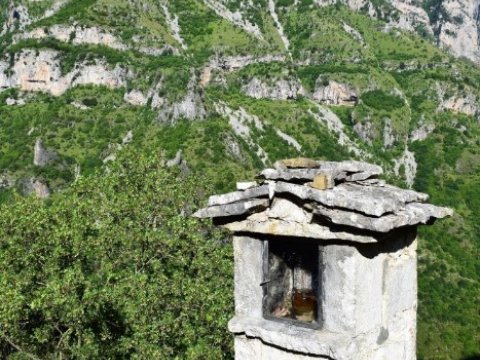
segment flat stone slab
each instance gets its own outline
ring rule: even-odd
[[[379,218],[375,217],[371,217],[358,213],[335,209],[327,208],[319,205],[314,209],[314,213],[326,217],[333,223],[339,225],[343,225],[377,232],[386,233],[396,228],[407,226],[412,226],[420,224],[426,224],[433,219],[442,218],[453,215],[452,210],[447,208],[434,206],[429,204],[412,203],[405,205],[405,208],[400,210],[393,214],[389,214]]]
[[[259,173],[257,177],[269,180],[278,180],[289,181],[293,180],[304,181],[313,181],[316,176],[323,175],[329,176],[337,180],[346,178],[346,173],[339,172],[334,170],[323,170],[316,168],[311,169],[287,169],[283,170],[271,169],[266,169]]]
[[[263,186],[254,187],[241,191],[237,191],[225,194],[220,195],[216,195],[210,196],[207,206],[211,206],[222,205],[228,204],[240,201],[254,198],[265,197],[269,195],[269,185],[261,185]]]
[[[233,232],[244,232],[270,235],[287,236],[319,239],[327,241],[349,241],[361,243],[376,243],[380,240],[372,236],[358,235],[343,231],[335,232],[328,227],[313,223],[301,223],[276,219],[266,219],[263,221],[256,219],[248,219],[240,221],[232,222],[222,226]]]
[[[244,334],[251,338],[261,339],[264,343],[273,345],[293,352],[293,353],[306,354],[316,357],[339,360],[349,360],[356,359],[358,354],[369,342],[369,334],[361,334],[353,339],[349,334],[345,334],[333,332],[324,329],[320,330],[313,329],[262,319],[235,316],[228,324],[229,331],[235,334]]]
[[[370,187],[354,184],[342,184],[328,190],[318,190],[308,187],[300,185],[283,182],[277,182],[274,189],[276,193],[289,193],[303,200],[315,201],[328,207],[338,208],[351,210],[373,216],[379,217],[387,213],[392,213],[400,209],[408,202],[421,201],[428,199],[427,195],[408,190],[393,187]]]
[[[311,165],[316,164],[316,166],[305,167],[299,166],[302,164],[309,164],[307,160],[314,161],[305,158],[298,166],[279,166],[284,162],[276,163],[275,169],[266,169],[259,173],[257,177],[269,180],[281,180],[286,181],[297,180],[312,181],[316,176],[323,175],[329,176],[338,181],[347,181],[349,182],[366,180],[380,175],[384,172],[379,166],[356,161],[330,162],[319,162],[310,163]]]
[[[376,176],[383,174],[383,170],[380,166],[363,162],[351,160],[346,161],[335,162],[327,161],[319,161],[319,169],[324,170],[329,170],[341,172],[354,173],[370,173]]]
[[[255,181],[249,181],[247,182],[237,182],[236,187],[237,191],[244,191],[248,189],[254,188],[260,185]]]
[[[286,159],[275,162],[274,167],[279,170],[281,169],[292,168],[314,168],[319,166],[319,161],[307,158],[300,157],[298,158]]]
[[[276,169],[266,169],[259,173],[260,185],[256,182],[242,182],[237,185],[237,191],[221,195],[214,195],[209,198],[207,208],[198,211],[195,216],[202,218],[216,218],[242,215],[242,219],[235,218],[224,226],[233,231],[312,238],[327,240],[342,240],[366,243],[379,241],[387,233],[397,228],[431,223],[435,219],[450,216],[454,213],[449,209],[426,204],[428,195],[411,190],[403,189],[390,185],[377,177],[384,172],[379,166],[358,161],[344,161],[338,162],[320,161],[304,158],[281,160],[275,164]]]
[[[223,205],[218,205],[210,206],[206,208],[200,210],[193,214],[194,217],[201,218],[212,218],[234,216],[238,216],[257,211],[261,211],[265,209],[269,206],[269,198],[265,199],[255,199],[246,201]]]

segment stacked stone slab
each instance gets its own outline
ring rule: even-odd
[[[437,219],[453,215],[450,209],[427,204],[428,195],[390,185],[378,178],[383,172],[379,166],[356,161],[330,162],[299,158],[280,161],[271,169],[264,170],[258,174],[257,181],[238,183],[236,192],[210,197],[206,208],[199,210],[194,216],[201,218],[211,218],[234,233],[235,271],[235,317],[229,322],[229,328],[235,335],[235,350],[237,359],[350,359],[389,359],[408,360],[415,359],[417,290],[416,253],[416,226],[422,224],[431,224]],[[261,286],[264,268],[264,243],[266,239],[282,241],[285,237],[310,239],[317,242],[321,251],[321,329],[313,329],[272,321],[263,317],[262,304],[264,293]]]

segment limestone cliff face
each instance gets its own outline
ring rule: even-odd
[[[11,69],[7,60],[0,60],[0,89],[17,88],[22,91],[47,92],[54,96],[59,96],[63,94],[71,87],[78,85],[102,85],[113,88],[124,86],[127,75],[127,71],[118,66],[110,70],[105,62],[98,60],[93,64],[76,64],[75,68],[66,74],[62,74],[61,69],[61,63],[58,52],[53,50],[25,50],[16,54],[13,65]]]
[[[480,64],[480,25],[479,18],[480,0],[438,0],[434,1],[420,0],[386,0],[382,1],[366,0],[341,0],[339,1],[354,10],[366,13],[372,17],[379,18],[387,22],[387,27],[395,27],[418,32],[425,36],[432,36],[440,47],[449,50],[454,56],[465,57]],[[204,0],[207,5],[216,11],[219,15],[245,29],[244,30],[261,39],[262,34],[257,24],[250,22],[247,15],[250,8],[255,7],[251,2],[244,2],[240,8],[234,14],[225,7],[227,0]],[[282,24],[278,21],[274,2],[269,2],[268,11],[272,14],[285,47],[288,51],[289,45],[289,39],[284,34]],[[314,0],[315,6],[324,6],[336,4],[338,0]],[[298,6],[298,1],[295,1],[293,6]]]
[[[296,79],[275,79],[268,83],[257,78],[252,78],[242,89],[245,94],[256,99],[268,98],[275,100],[281,100],[296,99],[298,96],[306,94],[301,82]]]
[[[334,105],[354,105],[357,99],[357,92],[347,85],[333,81],[329,81],[328,83],[324,83],[319,79],[315,90],[312,96],[313,99],[322,103]]]
[[[430,4],[425,0],[386,0],[383,6],[372,0],[342,0],[341,2],[353,9],[367,12],[370,16],[386,20],[389,26],[398,27],[412,31],[416,31],[434,36],[439,46],[450,51],[454,56],[465,57],[475,62],[480,63],[480,40],[479,36],[480,28],[479,14],[480,10],[480,0],[439,0]],[[333,0],[316,0],[315,3],[320,6],[331,5],[337,2]]]
[[[455,55],[465,57],[476,62],[480,62],[480,40],[479,36],[480,28],[479,14],[480,8],[480,0],[450,0],[441,2],[446,15],[437,21],[434,25],[438,34],[438,41],[439,45],[452,51]]]

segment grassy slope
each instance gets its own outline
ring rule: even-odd
[[[470,116],[435,111],[440,103],[434,90],[438,83],[457,97],[469,92],[479,95],[479,72],[469,64],[453,60],[422,39],[402,32],[382,32],[382,24],[342,8],[331,7],[314,10],[304,6],[296,10],[279,7],[280,18],[292,45],[293,64],[253,65],[227,76],[228,89],[212,86],[206,90],[206,107],[213,112],[215,102],[222,101],[234,109],[242,107],[265,123],[265,132],[253,131],[254,140],[267,151],[272,161],[284,157],[302,155],[335,159],[349,158],[348,152],[338,146],[335,138],[307,113],[311,106],[306,100],[290,101],[252,100],[241,93],[239,84],[253,76],[262,77],[282,76],[283,68],[288,66],[290,75],[299,77],[307,89],[312,89],[318,77],[349,83],[364,94],[375,89],[391,97],[393,87],[405,95],[404,106],[386,108],[378,94],[354,108],[335,108],[351,133],[354,122],[372,121],[377,131],[373,146],[362,144],[380,162],[391,167],[391,160],[403,151],[404,137],[421,122],[434,122],[438,127],[429,139],[409,145],[415,151],[419,166],[416,188],[431,194],[433,202],[452,205],[459,215],[453,220],[421,232],[420,255],[419,359],[455,359],[480,352],[478,303],[473,294],[478,293],[479,285],[478,252],[480,247],[475,216],[480,210],[478,189],[480,156],[478,123]],[[261,165],[257,156],[232,132],[227,120],[213,114],[203,122],[180,122],[173,126],[163,126],[157,122],[155,112],[145,107],[134,107],[123,103],[123,91],[83,86],[55,99],[45,95],[32,95],[24,106],[14,107],[0,106],[0,136],[1,168],[18,176],[36,174],[45,178],[53,186],[64,186],[72,179],[74,164],[78,163],[85,174],[100,166],[99,156],[108,153],[109,144],[119,143],[128,130],[133,130],[135,140],[130,146],[163,150],[171,158],[178,149],[183,149],[185,158],[194,173],[204,172],[211,180],[222,174],[216,181],[217,190],[228,190],[235,179],[251,177]],[[179,1],[169,1],[170,11],[178,15],[183,36],[189,46],[188,57],[150,57],[134,52],[122,52],[89,46],[75,46],[49,42],[24,42],[9,50],[18,51],[24,47],[58,47],[63,53],[64,66],[69,66],[86,54],[96,57],[105,56],[112,65],[118,62],[125,64],[138,75],[129,84],[129,88],[149,89],[158,78],[164,78],[166,92],[173,101],[184,95],[191,68],[199,72],[209,56],[218,51],[228,55],[282,53],[282,47],[264,7],[252,9],[250,17],[266,19],[261,26],[266,34],[266,42],[261,42],[217,16],[199,1],[188,0],[187,5]],[[108,0],[81,0],[52,17],[41,21],[40,26],[69,22],[71,17],[86,25],[99,25],[111,30],[129,44],[133,35],[141,35],[145,45],[176,44],[166,28],[163,12],[154,2],[148,2],[149,13],[127,7],[128,2],[116,2],[113,8]],[[34,140],[39,136],[58,151],[65,162],[40,171],[30,165]],[[385,117],[391,118],[399,140],[391,149],[384,151],[382,136]],[[301,153],[288,146],[275,134],[275,127],[293,136],[303,145]],[[224,140],[227,136],[236,139],[241,147],[243,156],[240,160],[228,152]],[[365,45],[343,30],[343,22],[359,30]],[[91,104],[91,110],[80,111],[69,105],[73,99]],[[15,92],[0,94],[1,105],[7,96],[16,96]],[[298,61],[308,59],[314,61],[309,65],[298,65]],[[104,11],[112,12],[113,17],[102,16]],[[401,71],[407,64],[413,70]],[[463,124],[468,131],[459,131]]]

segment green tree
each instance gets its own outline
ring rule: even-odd
[[[163,168],[159,156],[146,156],[134,151],[125,151],[109,169],[81,179],[69,190],[45,203],[32,198],[18,199],[14,206],[0,207],[0,358],[9,359],[114,359],[150,359],[154,358],[185,359],[218,359],[231,357],[231,339],[225,325],[232,312],[232,251],[225,234],[188,216],[195,209],[197,200],[208,182]]]

